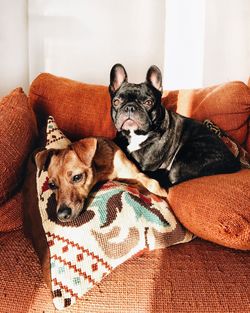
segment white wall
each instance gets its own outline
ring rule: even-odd
[[[166,4],[165,8],[166,12],[165,29],[165,47],[164,70],[164,85],[166,89],[194,88],[203,86],[203,73],[204,49],[205,15],[205,0],[166,0]]]
[[[31,0],[29,4],[29,26],[30,80],[34,79],[39,72],[50,72],[60,76],[64,76],[86,82],[108,85],[109,81],[109,73],[113,63],[120,62],[125,66],[130,80],[140,82],[145,79],[146,71],[150,65],[155,63],[163,69],[164,41],[164,10],[165,0],[70,0]]]
[[[206,0],[206,19],[204,59],[204,65],[203,84],[206,86],[213,84],[235,80],[241,80],[247,82],[250,75],[250,0]]]
[[[207,86],[235,80],[239,80],[247,82],[250,75],[250,0],[166,0],[166,20],[164,74],[164,85],[166,89],[194,88]]]
[[[109,72],[112,65],[117,62],[123,63],[128,71],[130,81],[140,82],[144,79],[147,68],[152,64],[157,64],[164,72],[164,89],[170,89],[202,87],[232,80],[241,80],[247,82],[250,72],[250,0],[92,0],[0,0],[0,97],[16,87],[21,86],[27,91],[30,82],[41,72],[47,71],[62,76],[91,83],[104,84],[109,84]]]
[[[10,91],[16,87],[21,86],[27,91],[28,85],[28,55],[27,46],[28,42],[27,23],[27,0],[0,0],[0,72],[1,76],[0,83],[0,97],[5,95]]]

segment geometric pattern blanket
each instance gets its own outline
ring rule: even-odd
[[[98,186],[90,193],[86,210],[74,222],[62,223],[57,219],[55,212],[56,204],[54,195],[48,187],[47,171],[37,171],[37,189],[40,213],[50,253],[51,285],[54,306],[59,310],[71,305],[119,265],[132,257],[141,253],[146,250],[152,250],[190,241],[194,236],[180,224],[173,214],[166,201],[146,191],[138,190],[138,187],[119,182],[109,181]],[[61,149],[66,147],[70,142],[58,128],[53,118],[49,116],[47,127],[47,138],[46,149],[52,148]]]

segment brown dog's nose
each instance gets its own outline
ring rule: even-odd
[[[65,205],[61,205],[59,208],[58,213],[57,211],[57,216],[60,221],[64,222],[65,220],[65,222],[71,217],[72,211],[70,207],[69,209],[69,207]]]

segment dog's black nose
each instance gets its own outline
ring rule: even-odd
[[[71,208],[70,208],[65,205],[61,205],[59,208],[58,213],[57,211],[57,216],[60,221],[67,221],[71,216],[72,212]]]
[[[125,106],[127,107],[124,108],[124,110],[126,113],[131,113],[135,112],[136,109],[133,105],[129,104]]]

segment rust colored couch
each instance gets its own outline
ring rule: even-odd
[[[183,183],[170,189],[169,201],[176,215],[185,226],[199,237],[191,242],[148,253],[130,260],[120,266],[82,299],[64,312],[96,312],[100,313],[129,312],[193,312],[247,313],[250,309],[250,256],[249,252],[250,246],[250,170],[245,169],[235,174],[201,178]],[[37,312],[56,312],[51,300],[50,291],[44,280],[38,258],[29,239],[24,236],[22,216],[25,209],[24,200],[23,179],[27,173],[26,168],[28,155],[38,143],[37,130],[43,127],[48,114],[53,115],[61,129],[72,139],[90,135],[100,135],[112,138],[115,134],[110,117],[110,107],[107,87],[84,84],[47,74],[41,74],[31,85],[28,99],[19,87],[0,102],[1,143],[0,160],[1,179],[0,190],[0,254],[1,260],[0,313]],[[199,120],[211,119],[223,129],[239,144],[250,153],[250,89],[240,81],[197,90],[170,91],[164,93],[163,102],[165,106],[187,116],[191,116]]]

